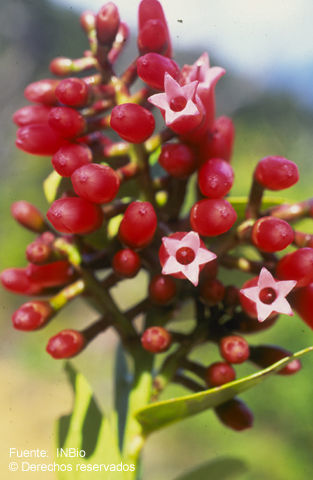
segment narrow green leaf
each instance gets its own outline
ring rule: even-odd
[[[248,197],[242,196],[229,196],[231,197],[227,197],[227,201],[231,203],[231,204],[235,210],[238,216],[238,220],[242,220],[244,217],[246,206],[248,201]],[[275,197],[265,196],[262,201],[262,210],[267,209],[274,206],[279,205],[286,203],[286,200],[280,197]]]
[[[233,458],[220,458],[206,463],[174,479],[177,480],[227,480],[237,478],[242,478],[243,474],[247,473],[248,469],[244,462],[242,460]]]
[[[116,351],[115,366],[115,385],[114,398],[115,408],[117,413],[118,423],[119,447],[122,452],[125,427],[127,415],[129,394],[131,389],[131,375],[128,369],[124,351],[122,346],[123,345],[119,344]]]
[[[303,355],[313,350],[313,346],[302,350],[289,357],[285,358],[265,369],[235,381],[202,392],[184,396],[177,398],[159,402],[148,406],[139,410],[136,414],[137,419],[142,425],[145,435],[152,432],[177,421],[182,420],[216,406],[229,400],[238,394],[261,383],[266,378],[271,374],[280,369],[290,361]]]
[[[56,199],[57,193],[62,180],[62,176],[61,176],[54,170],[53,170],[44,181],[43,184],[43,188],[45,196],[48,202],[51,203]]]

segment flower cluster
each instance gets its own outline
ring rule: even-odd
[[[1,273],[3,287],[14,293],[40,297],[24,304],[12,315],[13,325],[17,330],[32,331],[43,327],[70,301],[80,296],[93,303],[102,314],[98,321],[81,331],[65,329],[48,340],[47,351],[54,358],[68,358],[78,354],[101,332],[111,327],[117,331],[126,349],[134,347],[156,353],[170,351],[172,371],[168,378],[195,390],[219,386],[236,379],[234,365],[249,361],[260,367],[265,367],[291,354],[283,348],[269,345],[251,346],[243,336],[272,327],[280,314],[292,315],[293,307],[308,325],[313,329],[313,236],[295,230],[293,224],[300,218],[313,216],[313,201],[309,200],[294,204],[274,205],[262,210],[262,198],[265,190],[283,190],[298,182],[297,165],[284,157],[268,156],[257,163],[244,216],[236,210],[229,193],[235,179],[231,164],[234,130],[232,120],[225,116],[215,117],[215,86],[226,70],[210,66],[208,54],[204,52],[193,65],[180,66],[173,60],[170,36],[162,8],[157,0],[142,0],[139,6],[138,57],[118,76],[114,67],[129,35],[128,26],[121,21],[117,7],[112,3],[105,4],[96,15],[87,11],[81,15],[81,25],[89,41],[89,48],[81,59],[56,58],[49,64],[53,78],[40,80],[25,87],[25,97],[31,103],[16,112],[13,118],[18,127],[16,146],[29,154],[51,157],[54,180],[58,187],[45,218],[34,206],[25,201],[18,201],[12,205],[12,215],[21,225],[35,233],[37,237],[26,248],[27,267],[9,268]],[[112,287],[125,279],[134,278],[141,269],[149,275],[149,286],[144,300],[125,312],[121,311],[109,292]],[[232,399],[214,410],[222,422],[238,431],[252,425],[252,414],[240,400]],[[210,365],[201,365],[187,358],[193,348],[204,341],[219,345],[220,357]],[[172,329],[170,324],[187,301],[195,305],[194,330],[188,335]],[[242,285],[225,285],[222,276],[218,277],[218,266],[243,271],[253,276]],[[156,133],[153,106],[159,109],[164,119],[164,128]],[[294,359],[279,374],[292,374],[299,370],[300,362]],[[242,255],[245,245],[253,246],[258,256],[258,261]],[[139,315],[145,315],[149,328],[141,329],[132,321]],[[191,201],[186,198],[187,185],[196,177],[196,184]],[[156,375],[154,397],[164,388],[157,380],[164,365]],[[131,88],[138,76],[143,85],[134,93]],[[198,382],[189,379],[190,371],[198,376]],[[153,167],[157,157],[162,173]]]

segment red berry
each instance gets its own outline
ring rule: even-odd
[[[60,81],[56,89],[55,93],[58,100],[65,105],[73,107],[80,107],[85,105],[88,101],[89,91],[87,83],[82,79],[74,77],[72,78],[68,78]]]
[[[55,93],[56,88],[60,80],[52,79],[42,79],[42,80],[29,84],[26,88],[24,92],[25,98],[31,102],[35,102],[40,103],[47,105],[53,105],[57,103],[57,99]]]
[[[248,298],[240,292],[239,296],[241,305],[245,313],[246,313],[251,317],[255,319],[257,318],[257,311],[255,302],[254,302]],[[257,286],[259,277],[252,277],[254,278],[248,280],[243,284],[242,289],[253,287]]]
[[[201,284],[200,291],[200,295],[205,302],[206,303],[210,305],[214,305],[222,301],[224,297],[225,292],[225,288],[224,286],[219,280],[215,279],[205,279]]]
[[[135,143],[139,143],[143,142],[149,138],[153,132],[155,127],[155,121],[151,112],[139,105],[131,103],[123,103],[125,104],[118,105],[114,107],[111,113],[110,125],[119,135],[120,137],[129,142]]]
[[[113,269],[115,273],[123,277],[130,278],[134,277],[138,272],[140,268],[141,264],[140,258],[138,254],[134,251],[128,248],[117,251],[113,258]]]
[[[235,132],[234,126],[231,118],[225,116],[221,116],[215,120],[212,130],[207,137],[206,141],[202,142],[200,146],[200,157],[205,161],[209,158],[219,158],[225,160],[226,162],[230,162],[232,154]]]
[[[76,355],[81,352],[85,345],[85,341],[84,337],[79,331],[67,329],[62,331],[50,339],[47,345],[46,350],[53,358],[57,359],[70,358]]]
[[[313,330],[313,282],[311,284],[293,291],[291,295],[291,300],[292,306],[297,312],[304,322]]]
[[[165,73],[167,73],[176,80],[178,80],[180,73],[179,67],[173,60],[166,57],[157,53],[151,52],[138,58],[137,63],[137,68],[138,76],[146,83],[152,88],[164,91],[164,77]]]
[[[245,362],[249,357],[250,352],[249,350],[249,346],[246,340],[239,336],[231,335],[222,338],[220,342],[220,352],[222,356],[227,362],[232,363],[239,364]]]
[[[222,423],[226,426],[236,431],[240,431],[251,427],[253,423],[253,414],[244,403],[238,399],[235,398],[222,404],[215,408],[215,412]]]
[[[107,203],[114,199],[119,189],[120,182],[117,173],[109,166],[92,163],[90,164],[84,165],[74,171],[71,177],[74,190],[76,194],[94,203]]]
[[[86,125],[84,118],[81,113],[71,108],[67,107],[54,107],[51,111],[49,115],[49,123],[50,127],[54,129],[59,135],[65,138],[73,138],[80,135],[84,132]]]
[[[114,40],[116,36],[119,26],[120,22],[120,18],[118,10],[116,6],[113,2],[109,2],[102,6],[96,16],[96,30],[97,38],[100,43],[104,45],[110,45]]]
[[[103,214],[100,207],[80,197],[68,197],[64,198],[61,198],[53,202],[47,213],[47,218],[58,232],[71,234],[75,233],[78,234],[84,234],[92,232],[100,227],[103,219]]]
[[[156,275],[152,277],[149,286],[149,297],[154,304],[161,305],[165,305],[171,301],[175,297],[176,293],[176,285],[174,281],[171,277],[162,275]]]
[[[53,310],[48,302],[42,301],[31,301],[22,305],[18,310],[13,313],[12,319],[13,325],[15,329],[23,331],[29,331],[36,330],[40,328],[46,324],[53,314]]]
[[[227,232],[234,224],[237,218],[237,214],[231,204],[226,199],[205,199],[195,203],[191,210],[190,217],[190,222],[193,230],[204,236],[215,236]]]
[[[170,57],[172,53],[170,37],[166,21],[162,7],[158,0],[142,0],[139,5],[138,16],[139,23],[138,46],[141,54],[151,51],[156,51]]]
[[[14,219],[24,227],[36,233],[42,232],[46,227],[45,221],[43,216],[39,210],[35,206],[30,203],[26,201],[18,201],[13,203],[11,207],[11,213]]]
[[[40,123],[47,124],[48,122],[48,118],[51,108],[51,107],[44,105],[30,105],[23,107],[15,112],[13,116],[13,120],[15,124],[21,127],[32,124],[36,124]]]
[[[291,187],[293,185],[298,181],[299,177],[298,167],[295,163],[283,157],[275,156],[268,156],[259,161],[254,173],[255,179],[265,188],[272,190],[280,190]]]
[[[69,144],[62,147],[56,152],[52,158],[52,164],[54,168],[61,176],[66,177],[70,177],[76,169],[84,165],[88,164],[92,162],[92,152],[88,146],[83,144]]]
[[[160,164],[168,173],[174,177],[179,178],[183,178],[188,176],[192,174],[195,170],[197,166],[197,162],[196,157],[192,149],[186,145],[181,143],[174,143],[172,144],[167,144],[163,145],[161,153],[158,160]]]
[[[260,249],[266,252],[274,252],[282,250],[292,243],[294,239],[294,232],[292,228],[286,221],[276,218],[268,216],[269,217],[263,217],[256,221],[253,227],[252,232],[252,240],[255,245]]]
[[[297,280],[296,287],[302,287],[307,285],[313,282],[313,249],[308,247],[304,248],[301,248],[291,253],[286,255],[280,259],[276,267],[276,273],[278,278],[284,280]]]
[[[285,349],[274,345],[259,345],[251,349],[250,361],[254,362],[257,365],[262,368],[266,368],[284,358],[292,355],[292,353]],[[295,373],[301,369],[301,363],[299,359],[295,359],[290,361],[287,365],[277,372],[278,374],[283,375],[290,375]]]
[[[236,378],[236,373],[232,366],[227,363],[223,362],[216,362],[208,367],[205,373],[205,380],[208,386],[214,387],[219,386],[232,381]]]
[[[52,155],[65,143],[64,138],[60,136],[57,132],[48,125],[39,123],[25,126],[18,129],[17,132],[16,146],[25,152],[35,155],[48,156]]]
[[[73,275],[73,270],[69,262],[65,260],[58,261],[42,265],[29,264],[26,268],[26,274],[31,282],[35,282],[45,288],[58,286],[67,283],[72,279]]]
[[[53,251],[50,245],[39,238],[33,242],[28,245],[26,249],[26,257],[29,262],[36,264],[42,264],[47,262],[51,256]]]
[[[161,353],[167,351],[171,345],[172,341],[171,334],[167,330],[162,327],[155,326],[149,328],[145,330],[141,338],[141,342],[144,349],[152,353]]]
[[[201,193],[205,196],[212,198],[219,198],[224,197],[228,193],[231,188],[233,184],[234,179],[234,175],[233,170],[229,163],[221,159],[217,158],[213,158],[208,160],[204,163],[199,171],[198,176],[198,183]]]
[[[67,75],[71,73],[73,68],[73,62],[70,58],[62,57],[55,57],[50,63],[50,70],[54,75],[58,75],[62,76],[63,75]]]
[[[157,224],[157,217],[153,207],[149,202],[143,202],[137,201],[131,203],[127,208],[119,228],[119,236],[122,242],[128,246],[134,248],[142,248],[149,244],[152,240],[156,230]]]
[[[1,272],[0,278],[2,285],[8,290],[14,293],[25,295],[34,295],[40,293],[42,289],[42,286],[35,283],[27,276],[25,268],[9,268]]]

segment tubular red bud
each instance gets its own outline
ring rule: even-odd
[[[12,319],[13,325],[15,329],[23,331],[31,331],[39,329],[45,325],[49,320],[53,314],[53,310],[48,302],[42,301],[32,301],[24,304],[13,314]]]
[[[44,105],[30,105],[21,108],[14,113],[13,118],[14,123],[20,127],[32,124],[36,124],[40,123],[47,124],[48,122],[48,118],[51,108],[51,107]]]
[[[56,88],[60,80],[52,79],[43,79],[36,82],[34,82],[28,85],[25,90],[24,93],[26,99],[32,102],[41,103],[47,105],[54,105],[57,103],[57,99],[55,93]]]
[[[139,6],[138,15],[139,28],[138,39],[138,47],[141,53],[142,54],[152,50],[147,50],[145,45],[143,41],[145,39],[145,35],[149,35],[149,25],[151,29],[151,21],[156,23],[154,24],[158,26],[155,33],[157,37],[162,35],[162,40],[161,51],[159,45],[157,49],[158,53],[162,53],[170,58],[172,55],[172,51],[170,37],[164,13],[161,5],[158,0],[142,0]]]
[[[35,282],[45,288],[59,286],[68,283],[72,279],[73,275],[73,270],[69,262],[65,260],[62,260],[42,265],[29,264],[26,268],[26,274],[31,282]]]
[[[190,212],[190,222],[193,230],[204,236],[216,236],[226,232],[233,226],[237,218],[236,212],[230,203],[224,199],[204,199],[195,203]]]
[[[164,78],[165,72],[169,74],[176,80],[178,80],[180,73],[179,67],[176,62],[164,56],[157,53],[151,52],[138,58],[137,63],[137,68],[138,76],[146,83],[152,88],[162,91],[164,90]]]
[[[26,249],[26,256],[27,260],[31,263],[37,264],[41,264],[45,263],[49,260],[51,256],[53,251],[50,245],[40,239],[38,239],[28,245]]]
[[[11,213],[14,219],[24,227],[36,233],[42,233],[46,228],[46,224],[43,216],[39,210],[35,206],[28,202],[23,200],[15,202],[11,205]]]
[[[257,220],[253,226],[252,233],[252,240],[255,245],[260,249],[266,252],[274,252],[282,250],[292,243],[294,239],[294,232],[292,228],[286,221],[273,217],[263,217]]]
[[[58,135],[64,138],[73,138],[80,135],[85,131],[86,125],[84,117],[77,111],[71,108],[67,107],[56,107],[51,110],[49,117],[49,123],[50,127],[56,131]]]
[[[251,347],[250,361],[251,361],[261,368],[266,368],[284,358],[292,355],[292,353],[285,349],[281,347],[273,345],[261,345],[257,346]],[[290,375],[295,373],[301,369],[301,363],[299,359],[295,359],[290,361],[287,365],[280,370],[275,373],[282,375]]]
[[[117,132],[121,138],[129,142],[136,143],[141,143],[148,139],[153,133],[155,126],[155,121],[153,115],[146,109],[139,105],[131,103],[124,103],[113,108],[110,121],[111,128]]]
[[[34,295],[40,293],[43,287],[31,281],[29,277],[27,276],[25,268],[9,268],[1,272],[0,279],[3,286],[8,290],[14,293],[25,295]]]
[[[75,356],[80,353],[86,344],[84,336],[79,332],[75,330],[68,329],[62,331],[50,339],[47,345],[46,350],[54,359],[58,359],[71,358]]]
[[[92,152],[88,146],[83,144],[69,144],[63,146],[56,152],[52,158],[52,164],[54,168],[61,176],[66,177],[70,177],[76,169],[84,165],[88,164],[92,162]]]
[[[127,208],[119,228],[119,236],[122,242],[128,246],[134,248],[143,248],[151,242],[155,233],[157,225],[157,216],[151,203],[137,201],[131,203]]]
[[[120,250],[114,255],[112,264],[114,272],[119,275],[123,277],[130,278],[134,277],[138,272],[140,268],[141,264],[140,258],[138,254],[134,251],[128,248]]]
[[[161,305],[166,305],[175,297],[176,293],[176,285],[174,281],[171,277],[163,275],[155,275],[151,280],[149,286],[149,297],[154,304]]]
[[[18,129],[17,133],[16,146],[23,151],[34,155],[49,156],[54,154],[65,142],[63,138],[53,129],[48,124],[31,124]]]
[[[313,282],[313,249],[308,247],[304,247],[306,248],[301,248],[296,251],[286,255],[280,259],[276,267],[276,273],[278,278],[284,280],[297,280],[297,287],[303,287]]]
[[[200,148],[200,156],[203,162],[211,158],[220,158],[230,163],[232,154],[235,134],[235,130],[233,122],[231,118],[225,116],[221,116],[214,121],[213,127],[206,139],[201,143]]]
[[[240,400],[235,398],[231,400],[222,404],[215,408],[215,412],[221,422],[226,426],[236,431],[240,431],[252,427],[253,421],[253,415],[249,408]]]
[[[120,18],[118,10],[116,6],[113,2],[109,2],[102,6],[96,16],[96,31],[98,42],[104,45],[111,45],[113,42],[117,34],[120,22]]]
[[[118,192],[120,184],[119,178],[116,172],[109,166],[91,163],[93,164],[84,165],[74,171],[71,177],[73,187],[77,195],[78,195],[93,203],[108,203],[114,199]]]
[[[231,188],[233,184],[234,178],[234,173],[232,167],[225,161],[219,158],[213,158],[206,161],[202,166],[199,171],[198,176],[198,183],[201,193],[205,196],[211,198],[219,198],[223,197],[228,193]]]
[[[155,326],[147,329],[143,334],[141,338],[141,342],[144,349],[152,353],[162,353],[168,350],[171,345],[172,341],[171,334],[167,330],[162,327]]]
[[[92,232],[100,227],[103,219],[103,214],[100,207],[82,198],[76,197],[66,197],[54,201],[47,212],[47,217],[57,231],[67,234],[84,234]]]
[[[86,84],[83,79],[81,79],[74,77],[72,78],[68,78],[60,81],[56,89],[55,93],[58,100],[65,105],[73,107],[79,107],[83,106],[88,102],[89,90],[87,83]]]
[[[297,165],[293,162],[283,157],[275,156],[268,156],[259,161],[254,173],[254,178],[265,188],[276,191],[288,188],[294,185],[299,180],[299,174]]]

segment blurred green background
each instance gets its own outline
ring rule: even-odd
[[[240,472],[226,477],[247,480],[306,480],[313,476],[313,410],[312,406],[313,390],[312,374],[313,355],[303,359],[303,369],[293,377],[273,377],[257,388],[241,395],[255,414],[254,429],[240,433],[235,433],[223,427],[211,411],[161,431],[149,439],[144,456],[144,478],[148,480],[174,480],[176,476],[207,460],[228,457],[240,459],[246,467]],[[0,268],[25,265],[24,248],[34,238],[15,224],[9,215],[10,203],[23,199],[33,202],[45,211],[47,207],[41,188],[41,182],[51,170],[50,159],[26,155],[14,147],[15,128],[10,121],[14,111],[24,105],[23,88],[32,81],[49,76],[48,65],[51,58],[58,55],[77,56],[87,46],[79,26],[77,14],[70,8],[57,7],[46,0],[2,0],[0,7],[0,57],[1,63],[0,92],[1,118],[0,141],[1,149],[0,206],[1,218],[0,241]],[[45,352],[45,344],[50,336],[65,327],[80,327],[89,324],[96,314],[80,302],[73,304],[45,329],[37,333],[27,334],[14,331],[11,326],[11,313],[25,300],[0,290],[1,328],[1,422],[2,426],[1,449],[2,478],[7,478],[8,448],[46,448],[53,459],[54,447],[54,421],[62,414],[67,413],[71,405],[71,391],[67,384],[62,363],[52,360]],[[232,191],[233,195],[246,195],[249,190],[251,175],[257,160],[268,154],[283,155],[298,163],[301,181],[286,193],[287,199],[302,200],[312,195],[313,112],[293,97],[283,93],[279,89],[259,91],[250,79],[229,72],[217,87],[217,103],[219,113],[233,115],[237,133],[233,164],[237,180]],[[73,363],[83,371],[94,387],[100,404],[109,409],[111,401],[115,338],[111,332],[101,336]],[[294,351],[313,344],[313,332],[297,317],[282,317],[270,331],[249,337],[250,344],[267,343],[278,344]],[[118,301],[123,300],[125,308],[144,296],[147,279],[142,274],[139,282],[127,282],[114,292]],[[217,351],[212,347],[195,351],[195,356],[208,363],[218,360]],[[180,65],[193,62],[202,51],[177,52],[176,58]],[[53,474],[18,473],[10,473],[10,478],[54,478]],[[122,65],[134,56],[135,48],[133,40],[121,60]],[[170,387],[165,397],[186,393],[181,387]],[[254,370],[249,366],[239,366],[238,377]],[[301,227],[313,232],[311,221],[305,221]],[[235,281],[232,273],[228,283]],[[184,315],[188,321],[188,310]]]

